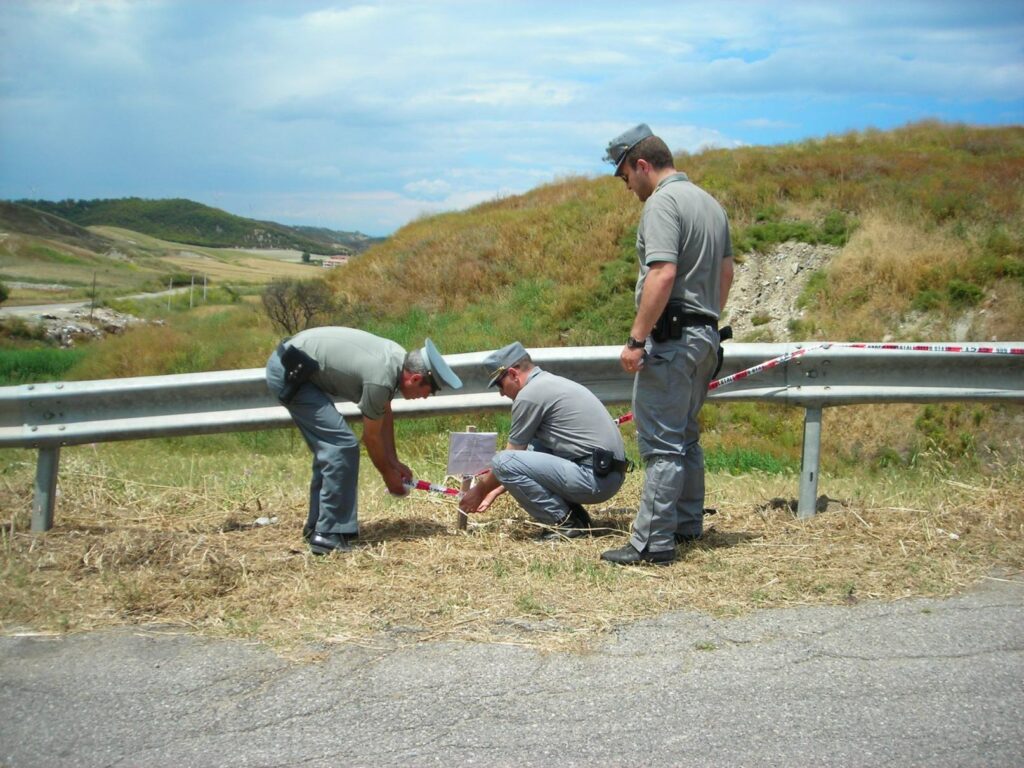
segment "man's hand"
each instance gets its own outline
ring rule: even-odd
[[[492,487],[490,483],[479,482],[464,494],[459,506],[461,511],[467,514],[479,513],[486,511],[496,498],[506,491],[503,485]]]
[[[634,373],[640,370],[644,364],[645,350],[642,348],[631,348],[628,346],[624,346],[620,355],[620,362],[624,371],[628,373]]]
[[[396,464],[396,468],[404,481],[408,481],[411,482],[414,478],[414,474],[410,468],[399,460]]]
[[[405,479],[397,469],[392,469],[381,475],[390,493],[396,496],[404,496],[408,494],[409,490],[405,484]],[[411,474],[408,479],[412,479]]]
[[[458,504],[461,511],[467,514],[477,513],[484,501],[484,490],[482,484],[478,484],[467,490]]]
[[[506,491],[505,486],[498,486],[498,487],[488,492],[479,505],[476,511],[479,513],[486,511],[491,505],[495,499]]]

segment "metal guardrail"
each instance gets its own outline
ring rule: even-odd
[[[0,448],[33,448],[39,450],[32,515],[32,531],[48,531],[53,523],[60,448],[84,443],[276,428],[292,424],[289,414],[267,391],[262,368],[243,370],[76,382],[43,383],[0,388]],[[800,352],[800,357],[713,391],[709,398],[716,401],[766,401],[805,408],[804,437],[798,515],[812,516],[817,492],[822,408],[829,406],[875,403],[962,401],[1024,402],[1024,356],[970,352],[861,349],[842,344],[727,344],[722,378],[783,355]],[[588,386],[604,404],[623,404],[631,401],[633,377],[619,367],[620,346],[530,349],[535,364]],[[412,401],[394,400],[395,418],[504,410],[511,402],[488,388],[482,363],[486,352],[446,355],[446,360],[465,383],[460,393]],[[339,411],[349,419],[361,418],[354,403],[338,402]]]

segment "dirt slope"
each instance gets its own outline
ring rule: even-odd
[[[727,306],[728,314],[725,322],[732,325],[736,339],[741,341],[790,342],[789,322],[803,315],[795,303],[813,272],[824,268],[840,249],[833,246],[808,244],[792,241],[777,246],[763,254],[755,252],[748,254],[742,263],[737,263]]]

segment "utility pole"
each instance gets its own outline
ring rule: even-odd
[[[93,317],[93,313],[95,308],[96,300],[96,272],[94,271],[92,287],[91,301],[90,308],[90,314],[89,318],[91,323]]]
[[[193,294],[195,282],[195,276],[193,272],[191,276],[190,295],[189,293],[190,299],[190,303],[189,305],[190,309],[193,308]]]

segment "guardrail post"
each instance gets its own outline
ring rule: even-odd
[[[805,415],[801,469],[800,488],[798,506],[798,517],[802,519],[810,518],[815,515],[820,457],[820,439],[822,410],[822,406],[806,407]]]
[[[31,528],[31,532],[44,532],[50,530],[53,525],[60,451],[60,446],[47,446],[39,449],[33,501]]]

